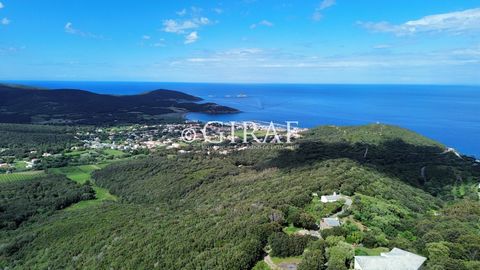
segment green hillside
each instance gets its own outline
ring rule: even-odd
[[[267,244],[288,243],[292,250],[282,250],[282,255],[300,256],[303,266],[311,265],[311,260],[329,260],[330,269],[348,269],[353,250],[350,244],[360,244],[364,253],[398,247],[430,257],[429,265],[448,268],[454,264],[459,269],[475,269],[480,263],[480,250],[476,240],[479,236],[478,219],[479,205],[476,192],[465,192],[462,198],[451,195],[455,184],[470,184],[480,178],[480,172],[468,158],[460,159],[451,153],[443,154],[443,146],[416,134],[394,127],[373,125],[364,127],[340,128],[323,127],[309,131],[293,150],[258,149],[235,152],[226,156],[201,153],[173,156],[168,152],[159,152],[146,158],[112,164],[94,173],[95,183],[118,197],[118,201],[105,203],[72,211],[59,211],[13,230],[0,231],[0,266],[14,269],[250,269],[264,258]],[[307,239],[282,233],[290,224],[300,224],[312,214],[312,193],[329,194],[335,191],[350,196],[354,204],[340,217],[346,221],[341,228],[325,232],[326,241]],[[420,177],[420,168],[428,167],[426,177]],[[306,246],[309,251],[303,256],[297,250]],[[468,235],[472,240],[466,241],[464,235]]]

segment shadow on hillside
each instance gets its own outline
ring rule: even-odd
[[[299,148],[292,150],[282,150],[278,156],[267,162],[266,166],[273,166],[282,169],[288,169],[305,166],[314,162],[332,159],[346,158],[354,160],[365,166],[367,166],[390,176],[396,177],[411,185],[425,189],[434,195],[438,192],[446,185],[452,185],[469,177],[472,175],[462,175],[463,172],[472,172],[478,177],[480,177],[480,168],[472,169],[473,160],[468,158],[460,159],[452,153],[443,153],[444,149],[439,147],[429,146],[412,145],[400,140],[391,140],[378,145],[367,144],[327,143],[315,140],[306,140],[299,142]]]

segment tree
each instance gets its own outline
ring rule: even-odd
[[[328,270],[341,270],[348,269],[347,265],[350,265],[350,261],[353,259],[354,255],[354,250],[352,246],[344,242],[340,242],[335,246],[330,248],[329,251]]]
[[[343,254],[341,249],[336,247],[334,247],[329,250],[328,270],[347,270],[346,261],[345,255]]]
[[[446,246],[444,242],[436,242],[432,243],[428,243],[426,246],[426,249],[428,253],[429,262],[428,264],[431,269],[437,269],[439,270],[446,269],[447,261],[450,256],[450,250],[447,245]]]
[[[315,221],[315,219],[312,215],[302,212],[299,216],[298,222],[293,224],[295,225],[295,226],[313,230],[318,229],[318,227]]]
[[[309,242],[314,240],[317,238],[310,236],[300,236],[292,235],[294,236],[289,236],[284,233],[280,232],[274,232],[269,238],[268,242],[272,250],[271,254],[274,256],[282,257],[297,256],[301,255]]]
[[[308,251],[306,252],[302,261],[298,266],[298,270],[322,270],[326,269],[325,263],[325,259],[323,250],[316,249],[314,250]]]
[[[356,244],[360,243],[363,239],[364,235],[364,233],[360,231],[355,231],[351,233],[346,237],[346,240],[347,242],[352,244]]]
[[[343,236],[329,236],[325,239],[327,246],[332,247],[336,246],[339,243],[346,240],[345,239]]]

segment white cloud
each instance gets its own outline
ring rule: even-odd
[[[393,52],[388,54],[371,52],[332,56],[308,55],[294,54],[290,52],[276,49],[239,48],[215,52],[199,52],[192,56],[185,58],[178,58],[174,59],[177,66],[197,66],[204,65],[221,70],[229,70],[234,66],[238,68],[259,69],[277,70],[300,69],[314,69],[325,70],[334,68],[345,70],[361,70],[365,68],[376,68],[383,71],[387,69],[402,69],[406,70],[416,68],[435,69],[441,67],[455,67],[466,66],[471,67],[480,65],[480,46],[469,48],[462,48],[451,51],[434,51],[418,53],[397,53]]]
[[[184,44],[190,44],[196,42],[199,38],[198,34],[195,30],[194,32],[192,32],[186,36],[185,35],[185,39]]]
[[[374,45],[373,48],[376,49],[388,49],[392,47],[391,45],[387,44],[376,44],[378,45]]]
[[[144,40],[150,40],[151,38],[151,36],[147,35],[143,35],[142,38]]]
[[[186,61],[188,62],[197,63],[212,62],[216,62],[221,61],[221,59],[215,58],[187,58]]]
[[[65,26],[64,25],[64,29],[66,33],[74,34],[78,31],[73,28],[73,24],[71,22],[67,22]]]
[[[184,33],[185,31],[186,30],[196,28],[198,27],[198,25],[189,20],[181,22],[177,22],[177,21],[172,19],[168,19],[163,22],[163,27],[164,25],[163,31],[171,33]]]
[[[253,29],[257,28],[259,26],[273,27],[274,25],[273,23],[267,20],[263,20],[259,22],[254,24],[250,25],[250,28]]]
[[[105,38],[101,35],[94,34],[89,32],[87,32],[74,28],[72,23],[68,21],[64,27],[64,31],[69,34],[76,35],[87,38],[99,39],[103,39]]]
[[[185,8],[180,11],[178,11],[175,13],[179,16],[183,16],[186,15],[187,11]]]
[[[196,15],[194,14],[198,14],[202,12],[203,10],[203,9],[198,7],[192,6],[191,5],[190,9],[194,16]]]
[[[214,8],[213,11],[218,14],[222,14],[223,13],[223,9],[219,8]]]
[[[374,32],[391,33],[399,36],[412,35],[419,33],[439,33],[443,32],[455,34],[460,34],[471,31],[480,31],[480,8],[475,8],[462,11],[432,15],[426,16],[417,20],[413,20],[397,25],[386,22],[358,22],[358,24],[369,30]]]
[[[479,46],[470,48],[466,48],[454,50],[451,55],[463,57],[468,57],[472,58],[475,57],[480,58],[480,44]]]
[[[4,8],[4,5],[1,1],[0,4],[0,9]]]
[[[203,25],[207,25],[212,23],[211,22],[207,17],[202,17],[198,18],[193,18],[195,19],[181,21],[172,19],[165,20],[163,23],[163,29],[161,29],[165,32],[171,33],[182,34],[189,30],[194,29],[196,29]]]
[[[161,39],[160,42],[153,43],[152,46],[155,47],[166,47],[166,44],[165,44],[163,39]]]
[[[11,23],[11,21],[7,18],[3,18],[0,22],[0,24],[5,25],[7,25]]]
[[[315,10],[312,16],[312,18],[314,21],[318,21],[322,19],[323,16],[322,11],[331,7],[335,5],[336,4],[336,0],[323,0]]]
[[[326,0],[322,1],[319,7],[320,10],[323,10],[328,8],[336,4],[336,0]]]
[[[22,50],[26,49],[26,46],[22,46],[18,47],[14,46],[6,47],[1,47],[0,45],[0,55],[13,54],[21,51]]]
[[[238,48],[234,49],[228,50],[219,54],[222,54],[220,55],[237,56],[244,56],[249,55],[258,54],[263,52],[263,50],[259,48]]]

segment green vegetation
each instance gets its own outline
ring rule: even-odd
[[[68,208],[68,210],[74,210],[79,209],[86,208],[90,206],[99,204],[106,201],[117,201],[117,197],[109,193],[107,189],[96,186],[92,178],[92,173],[95,171],[107,166],[108,162],[103,164],[89,165],[72,166],[68,167],[54,168],[49,170],[50,173],[59,174],[66,176],[69,179],[83,185],[86,184],[92,185],[92,187],[95,193],[95,199],[89,200],[84,200],[75,204]]]
[[[55,126],[35,125],[5,124],[0,123],[0,148],[4,150],[0,152],[0,156],[13,156],[18,158],[22,158],[32,156],[31,149],[36,149],[38,154],[40,155],[47,152],[55,152],[62,151],[78,144],[78,140],[74,136],[76,128]]]
[[[344,201],[340,201],[331,203],[322,203],[318,197],[313,197],[312,202],[308,205],[305,208],[307,213],[308,213],[314,217],[317,222],[319,222],[322,218],[330,216],[335,213],[339,212],[342,208],[344,204]]]
[[[104,149],[103,152],[107,155],[114,156],[112,157],[119,158],[125,156],[125,153],[119,150],[111,149]]]
[[[7,174],[0,174],[0,183],[28,180],[40,177],[41,176],[45,175],[44,171],[30,171],[26,172],[22,172]]]
[[[358,256],[378,256],[382,253],[388,252],[391,250],[389,249],[384,247],[374,248],[359,247],[355,247],[355,255]]]
[[[312,129],[293,149],[250,149],[227,155],[207,155],[203,152],[180,155],[161,150],[145,158],[113,163],[101,169],[83,168],[58,169],[58,173],[65,173],[80,182],[91,183],[99,195],[97,186],[106,189],[119,198],[117,203],[106,202],[85,207],[88,201],[75,205],[75,211],[57,211],[50,215],[40,215],[14,230],[0,230],[0,267],[12,269],[110,269],[253,269],[265,269],[265,264],[259,263],[265,255],[264,247],[271,245],[271,256],[294,257],[301,270],[324,269],[326,261],[330,270],[349,269],[355,253],[375,254],[387,248],[398,247],[429,257],[427,267],[442,267],[446,269],[474,269],[480,262],[478,246],[479,241],[479,201],[469,200],[472,191],[465,187],[463,197],[452,195],[454,186],[472,186],[480,173],[469,158],[460,159],[451,153],[444,154],[441,146],[413,133],[389,126],[373,125],[365,127]],[[311,193],[329,194],[335,191],[350,196],[354,204],[342,215],[346,222],[340,227],[322,232],[325,240],[288,234],[301,227],[309,227],[316,218],[334,211],[335,204],[322,206],[312,197]],[[89,181],[84,176],[91,169],[93,178]],[[420,175],[421,167],[426,167],[425,178]],[[459,268],[450,268],[454,264]]]
[[[16,161],[14,164],[14,165],[16,169],[16,171],[22,171],[26,169],[27,163],[24,161]]]
[[[106,166],[106,164],[102,164],[98,165],[86,165],[74,166],[55,168],[49,169],[49,172],[57,174],[62,174],[66,176],[68,178],[78,183],[83,184],[90,180],[91,180],[91,176],[92,172]]]
[[[26,86],[20,87],[0,84],[0,121],[4,123],[10,123],[27,124],[31,123],[48,124],[118,125],[124,123],[156,123],[163,121],[180,120],[183,113],[190,112],[217,113],[234,113],[239,111],[235,109],[211,103],[198,103],[201,99],[184,93],[168,90],[156,90],[146,93],[135,95],[126,95],[122,96],[98,94],[82,90],[60,89],[53,91],[40,90],[35,88]]]
[[[271,257],[271,260],[277,265],[284,263],[291,264],[297,264],[301,262],[302,258],[302,256],[295,256],[291,257]]]
[[[252,269],[253,270],[271,270],[271,269],[268,265],[268,264],[263,261],[259,261]]]
[[[88,186],[81,186],[70,181],[64,177],[50,175],[28,181],[17,181],[4,183],[0,183],[0,229],[15,229],[22,223],[26,221],[36,214],[45,214],[57,210],[62,209],[74,203],[82,200],[86,200],[94,198],[94,192],[92,188]]]
[[[281,232],[277,232],[272,234],[269,238],[268,242],[271,249],[270,254],[274,257],[282,257],[282,258],[302,255],[309,242],[315,240],[316,238],[309,236],[296,236],[298,235],[289,236]]]
[[[293,224],[289,224],[289,226],[283,228],[283,233],[284,231],[287,235],[291,235],[296,233],[302,229],[297,227],[296,228]]]

